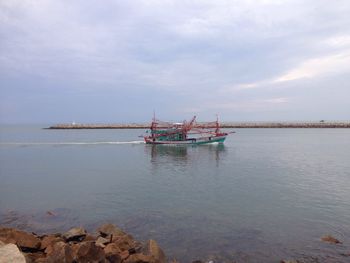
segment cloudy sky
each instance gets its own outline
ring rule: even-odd
[[[146,0],[133,1],[113,0],[100,1],[96,0],[0,0],[0,122],[5,123],[104,122],[131,122],[148,121],[155,111],[160,119],[179,120],[197,115],[199,120],[214,120],[217,113],[224,121],[321,120],[350,120],[350,0],[218,0],[214,1]]]

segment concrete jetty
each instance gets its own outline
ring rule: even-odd
[[[222,122],[220,125],[221,128],[350,128],[350,121],[334,121],[330,122],[326,121],[320,121],[318,122]],[[148,129],[151,125],[148,123],[141,123],[107,124],[83,124],[74,123],[70,124],[58,124],[51,126],[45,129]],[[197,125],[199,128],[202,124],[198,121]]]

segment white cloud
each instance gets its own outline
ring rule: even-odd
[[[327,75],[334,74],[341,74],[345,72],[350,72],[350,52],[316,58],[308,59],[301,63],[296,67],[288,71],[287,73],[283,74],[272,81],[272,83],[286,82],[300,79],[305,78],[310,78],[323,77]]]

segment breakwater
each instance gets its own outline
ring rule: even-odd
[[[344,121],[340,122],[224,122],[220,124],[220,128],[350,128],[350,121]],[[79,124],[76,123],[72,124],[57,124],[49,127],[46,129],[147,129],[151,126],[147,123],[136,123],[114,124]],[[202,127],[200,122],[195,125],[195,127]],[[211,128],[209,127],[206,125],[207,128]]]

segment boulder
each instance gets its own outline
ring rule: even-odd
[[[41,241],[41,245],[40,248],[41,250],[45,250],[49,245],[56,243],[60,241],[64,241],[63,238],[60,237],[56,235],[47,235],[49,236],[44,236]]]
[[[10,262],[21,263],[26,263],[26,261],[24,255],[19,251],[18,247],[14,244],[8,244],[0,246],[0,263],[6,263]]]
[[[122,262],[125,263],[154,263],[158,262],[154,259],[154,257],[150,255],[146,255],[139,253],[135,253],[137,254],[130,255],[127,259]]]
[[[5,243],[11,243],[16,244],[23,250],[29,249],[30,250],[35,250],[40,248],[41,243],[40,239],[32,234],[30,234],[26,232],[10,228],[6,228],[0,227],[0,240],[4,242]]]
[[[124,232],[119,228],[112,224],[105,224],[98,228],[98,232],[100,233],[102,237],[110,238],[111,236],[114,237],[125,235],[126,233]]]
[[[163,251],[159,246],[156,241],[151,239],[145,245],[143,251],[145,255],[150,255],[154,258],[156,263],[166,263],[167,261],[166,257]]]
[[[114,243],[111,243],[107,245],[104,249],[105,255],[108,256],[114,255],[118,255],[122,252],[118,246]]]
[[[86,241],[88,242],[83,242],[75,244],[72,246],[73,252],[73,257],[75,261],[80,262],[104,262],[105,255],[104,251],[101,247],[94,245],[96,244],[92,241]]]
[[[88,233],[84,239],[84,241],[95,241],[96,239],[96,237],[92,235],[89,234]]]
[[[98,237],[96,241],[95,242],[96,245],[102,247],[102,248],[106,247],[106,244],[108,244],[110,240],[102,237]]]
[[[118,255],[109,255],[111,256],[106,256],[106,258],[107,262],[116,263],[121,263],[122,261],[121,257]]]
[[[131,235],[126,235],[126,234],[122,236],[117,236],[113,237],[112,242],[116,244],[121,250],[122,251],[129,250],[135,247],[136,246],[136,242],[133,239]]]
[[[24,253],[25,258],[27,263],[35,262],[36,263],[39,261],[39,262],[44,260],[45,258],[46,260],[46,255],[42,252],[37,252],[35,253]]]
[[[327,236],[323,236],[321,239],[322,241],[334,244],[339,244],[337,243],[341,244],[342,242],[335,238],[330,235],[325,235]]]
[[[86,233],[85,229],[84,229],[80,227],[76,227],[78,228],[73,228],[71,229],[63,235],[63,236],[66,241],[67,242],[72,241],[76,241],[80,242],[81,241],[85,238],[87,233]]]
[[[68,244],[61,241],[58,242],[53,244],[54,245],[49,245],[45,251],[46,252],[47,250],[47,255],[46,262],[49,263],[53,263],[57,262],[64,263],[69,263],[73,262],[73,253],[72,249]]]

